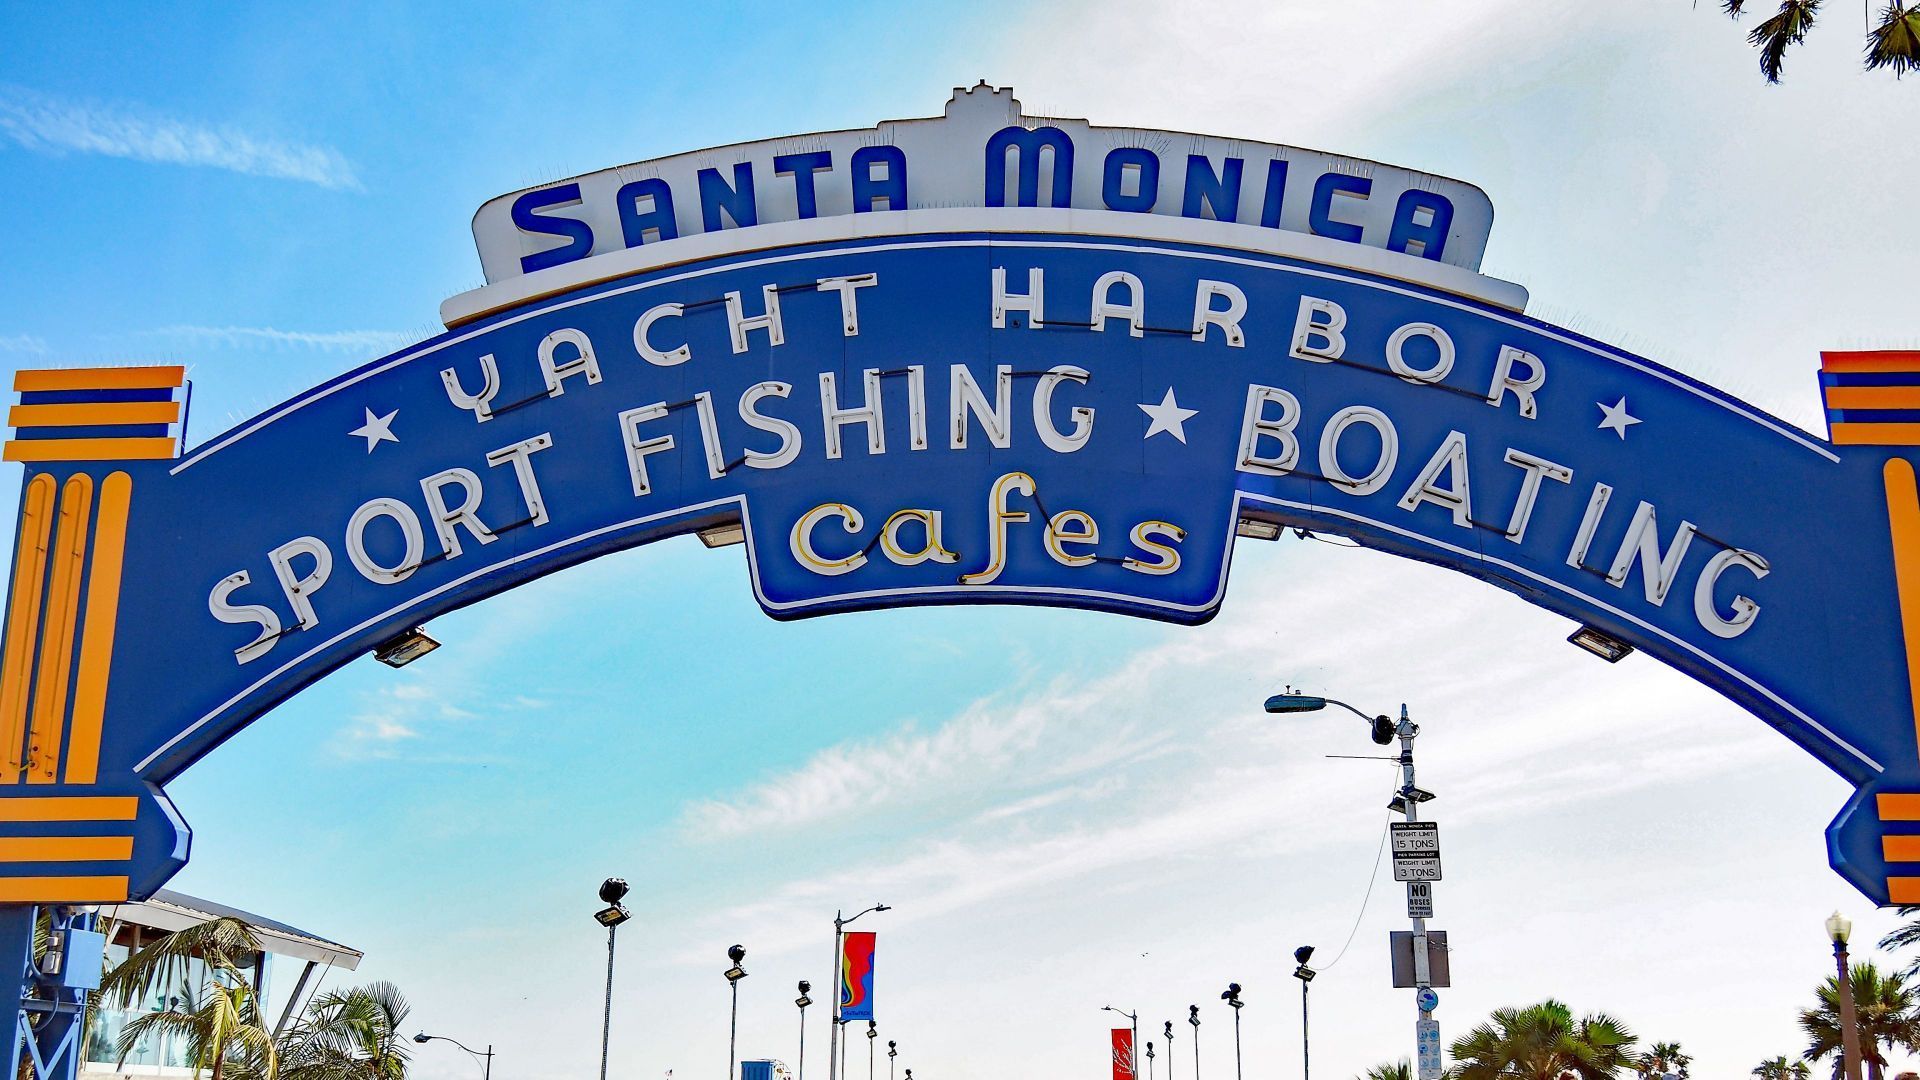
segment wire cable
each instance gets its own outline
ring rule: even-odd
[[[1348,937],[1339,952],[1332,961],[1317,969],[1321,972],[1328,971],[1343,959],[1356,936],[1368,907],[1379,877],[1378,873],[1391,831],[1391,818],[1382,828],[1380,843],[1376,852],[1376,858],[1371,870],[1363,900]],[[1397,766],[1395,771],[1393,792],[1399,791],[1399,774]]]

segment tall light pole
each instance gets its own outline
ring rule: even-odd
[[[743,946],[735,944],[726,951],[732,966],[723,973],[729,984],[732,1000],[730,1027],[728,1080],[735,1080],[736,1064],[738,995],[738,983],[748,975],[741,966],[746,952]]]
[[[455,1039],[445,1036],[429,1035],[421,1031],[413,1037],[416,1043],[421,1044],[436,1040],[450,1042],[477,1059],[483,1059],[483,1080],[490,1080],[490,1068],[493,1055],[493,1049],[490,1043],[484,1052],[476,1051]]]
[[[1302,1035],[1303,1057],[1303,1080],[1310,1080],[1310,1052],[1309,1029],[1308,991],[1311,980],[1315,977],[1316,972],[1307,965],[1315,949],[1311,946],[1301,946],[1294,951],[1297,967],[1293,974],[1301,981],[1302,995]]]
[[[1240,998],[1241,986],[1236,982],[1230,984],[1221,996],[1234,1011],[1236,1080],[1242,1080],[1240,1021],[1240,1010],[1244,1004]]]
[[[1146,1044],[1145,1055],[1147,1059],[1148,1067],[1148,1075],[1147,1080],[1153,1080],[1154,1074],[1154,1069],[1155,1047],[1153,1041],[1149,1040]]]
[[[869,1041],[869,1080],[874,1080],[875,1064],[875,1041],[877,1037],[877,1025],[875,1021],[869,1020],[869,1025],[866,1035]]]
[[[1852,991],[1847,945],[1852,927],[1851,922],[1836,911],[1826,920],[1825,927],[1833,945],[1837,968],[1837,984],[1842,1040],[1843,1066],[1847,1080],[1861,1080],[1861,1066],[1862,1058],[1855,1002]]]
[[[891,909],[888,905],[877,903],[849,917],[845,917],[837,910],[834,921],[835,930],[832,969],[835,985],[830,1033],[829,1061],[830,1071],[829,1080],[838,1080],[841,1064],[839,1051],[841,1035],[841,1004],[846,993],[844,982],[843,953],[843,935],[845,926],[870,912],[883,912]]]
[[[1138,1032],[1138,1019],[1137,1014],[1124,1011],[1111,1006],[1103,1006],[1103,1011],[1111,1011],[1126,1017],[1130,1020],[1132,1036],[1127,1064],[1129,1076],[1138,1080],[1137,1066],[1139,1049]]]
[[[1198,1035],[1201,1022],[1198,1016],[1198,1006],[1190,1004],[1188,1022],[1193,1028],[1192,1037],[1195,1063],[1194,1070],[1195,1080],[1200,1080],[1200,1052]]]
[[[796,1080],[804,1080],[805,1024],[805,1009],[812,1003],[809,995],[811,987],[808,980],[800,980],[797,985],[799,996],[794,1000],[800,1015],[799,1052]]]
[[[1164,1022],[1163,1032],[1168,1060],[1168,1075],[1167,1080],[1174,1080],[1173,1065],[1175,1060],[1173,1047],[1174,1039],[1174,1029],[1171,1020]]]
[[[888,1053],[889,1061],[889,1080],[894,1080],[895,1059],[897,1058],[897,1043],[893,1040],[889,1040],[889,1049]]]
[[[603,1038],[600,1080],[606,1080],[610,1042],[611,1000],[613,986],[616,930],[619,925],[630,918],[630,913],[619,902],[629,891],[628,883],[622,878],[607,878],[599,888],[598,896],[607,906],[594,914],[596,921],[608,929],[608,940],[606,988],[603,1016]]]
[[[1401,752],[1395,760],[1401,769],[1403,783],[1387,807],[1402,814],[1407,824],[1420,822],[1419,805],[1434,798],[1433,794],[1416,786],[1412,744],[1421,729],[1411,721],[1404,703],[1398,721],[1384,714],[1371,717],[1349,704],[1334,699],[1288,692],[1268,698],[1264,709],[1270,713],[1313,712],[1334,704],[1369,722],[1374,743],[1386,747],[1398,738]],[[1424,1037],[1437,1047],[1440,1033],[1431,1008],[1438,999],[1432,992],[1432,978],[1425,917],[1410,917],[1412,928],[1411,942],[1417,1010],[1416,1029],[1416,1059],[1420,1080],[1437,1080],[1441,1074],[1418,1051]],[[1414,885],[1427,883],[1408,881],[1409,910],[1414,911]]]

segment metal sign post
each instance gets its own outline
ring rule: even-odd
[[[1395,879],[1407,883],[1417,1007],[1416,1038],[1418,1080],[1439,1080],[1443,1069],[1438,1022],[1432,1017],[1438,996],[1434,994],[1426,922],[1432,913],[1430,882],[1441,879],[1437,825],[1419,821],[1419,804],[1434,797],[1416,786],[1412,745],[1419,732],[1403,704],[1396,732],[1401,744],[1400,764],[1404,781],[1392,805],[1402,811],[1405,821],[1390,825]]]

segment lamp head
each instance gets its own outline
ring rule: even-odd
[[[730,961],[737,965],[743,961],[746,951],[743,946],[736,944],[729,947],[727,951],[727,955]]]
[[[1298,964],[1305,965],[1310,959],[1314,951],[1314,947],[1310,946],[1303,946],[1296,949],[1293,954]]]
[[[1830,940],[1837,944],[1845,945],[1849,939],[1852,927],[1851,921],[1836,911],[1824,922]]]
[[[1266,713],[1293,713],[1317,711],[1323,709],[1327,703],[1324,697],[1300,694],[1285,693],[1271,696],[1267,699],[1264,706]]]
[[[617,905],[629,891],[629,884],[623,878],[608,878],[600,885],[598,895],[602,902],[609,905]]]
[[[1373,718],[1371,729],[1371,738],[1376,744],[1385,746],[1391,744],[1398,732],[1398,724],[1394,719],[1382,713]]]
[[[1170,1020],[1164,1022],[1164,1036],[1169,1042],[1174,1038],[1172,1022]]]
[[[1238,1002],[1241,989],[1241,985],[1236,982],[1229,984],[1226,990],[1221,994],[1222,999],[1231,1002]]]
[[[877,903],[874,907],[873,910],[877,912],[883,912],[891,910],[890,905],[880,904]]]
[[[797,985],[798,992],[803,995],[810,993],[811,985],[808,980],[800,980]]]
[[[866,1035],[871,1040],[877,1038],[877,1021],[869,1020],[869,1025]]]
[[[416,1043],[423,1044],[429,1042],[432,1037],[422,1032],[416,1034],[413,1038]]]
[[[1188,1022],[1197,1029],[1200,1025],[1200,1021],[1198,1017],[1198,1005],[1190,1005]]]

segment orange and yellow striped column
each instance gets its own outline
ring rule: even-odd
[[[175,458],[181,405],[173,396],[185,381],[181,366],[18,371],[13,384],[21,399],[7,414],[13,431],[0,457],[28,465],[0,654],[0,902],[102,902],[126,899],[139,800],[136,796],[85,793],[96,786],[134,484],[131,474],[113,463]]]

